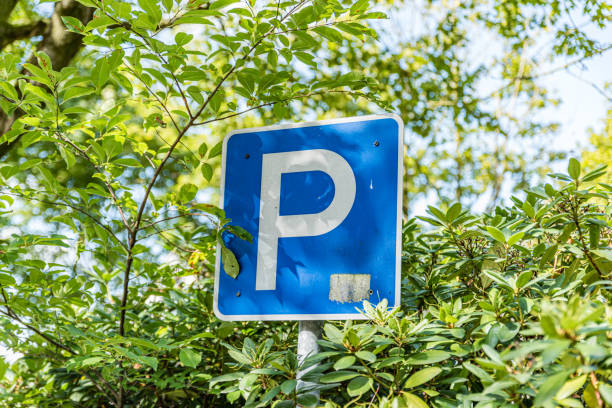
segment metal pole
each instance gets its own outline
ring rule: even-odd
[[[320,337],[323,321],[299,321],[299,327],[297,353],[299,365],[308,357],[318,353],[319,349],[317,341]],[[298,390],[309,387],[312,383],[305,381],[301,381],[300,378],[308,372],[316,367],[315,365],[298,372],[297,376],[298,380],[297,388]],[[320,395],[319,391],[314,391],[310,394],[315,395],[318,401]]]

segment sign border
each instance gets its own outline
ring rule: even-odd
[[[397,190],[398,194],[397,201],[396,236],[395,303],[389,307],[400,307],[401,285],[401,252],[402,244],[401,240],[402,220],[403,182],[404,167],[403,163],[404,147],[404,127],[402,119],[396,113],[384,113],[324,120],[284,124],[233,130],[226,135],[223,141],[219,207],[224,208],[224,200],[227,148],[227,144],[230,138],[236,134],[264,131],[310,127],[324,125],[386,119],[394,119],[398,125],[398,167]],[[267,315],[263,314],[251,315],[225,315],[218,310],[219,283],[221,256],[220,257],[221,248],[218,242],[216,252],[216,257],[213,302],[214,313],[221,321],[269,321],[292,320],[298,321],[305,320],[363,320],[368,319],[360,313],[316,314],[273,314]]]

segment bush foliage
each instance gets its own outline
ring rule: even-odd
[[[551,175],[562,182],[556,188],[551,185],[527,191],[525,200],[514,198],[512,208],[497,207],[493,213],[474,217],[457,203],[444,211],[430,206],[429,217],[418,217],[435,229],[422,231],[415,219],[404,224],[402,309],[388,310],[385,299],[375,306],[365,301],[362,311],[368,319],[365,323],[325,324],[320,353],[307,359],[303,367],[315,366],[304,379],[316,383],[326,407],[355,406],[403,407],[469,407],[536,406],[601,407],[612,403],[612,310],[610,306],[612,262],[610,225],[612,185],[595,186],[592,181],[604,173],[602,167],[580,177],[580,164],[571,159],[568,174]],[[286,343],[245,334],[242,350],[226,345],[236,371],[210,380],[212,390],[222,390],[230,401],[241,398],[246,406],[264,406],[272,400],[285,401],[272,406],[293,406],[296,401],[305,405],[311,400],[306,387],[302,393],[295,393],[296,358],[292,349],[284,350]]]
[[[53,238],[31,237],[29,242],[11,241],[0,254],[3,265],[16,261],[30,274],[19,284],[20,297],[12,295],[4,322],[3,340],[26,355],[11,366],[3,365],[3,401],[12,406],[55,406],[72,402],[76,406],[105,406],[112,403],[113,384],[123,380],[128,402],[140,406],[234,406],[267,407],[316,406],[315,390],[326,407],[355,406],[401,407],[528,406],[602,407],[612,404],[612,308],[608,305],[612,294],[611,205],[612,185],[593,181],[606,172],[604,166],[582,175],[579,162],[571,159],[568,174],[551,174],[558,182],[527,191],[525,200],[513,197],[513,207],[497,207],[493,213],[474,216],[457,204],[445,210],[429,207],[429,216],[408,221],[403,226],[402,308],[390,309],[384,299],[376,305],[363,302],[364,322],[325,322],[320,352],[299,363],[295,351],[297,324],[289,322],[218,322],[212,310],[212,276],[199,276],[195,281],[162,279],[142,293],[147,300],[133,307],[132,336],[107,336],[102,333],[110,328],[102,310],[86,311],[91,282],[81,276],[51,281],[40,275],[41,261],[18,261],[23,245],[54,245]],[[59,308],[68,316],[63,325],[56,325],[56,340],[36,329],[55,313],[41,314],[37,307],[45,303],[36,296],[46,296],[50,309]],[[49,283],[48,289],[38,294],[31,288],[41,279]],[[298,388],[297,371],[307,369],[306,385]],[[17,317],[28,310],[37,320],[27,323]],[[15,280],[3,273],[3,287],[15,285]],[[32,330],[24,343],[22,325]],[[166,273],[165,267],[148,273]],[[192,266],[198,269],[198,260],[192,258]],[[70,338],[68,347],[58,342]]]

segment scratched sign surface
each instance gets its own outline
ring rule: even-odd
[[[214,299],[215,314],[223,320],[268,320],[357,319],[362,317],[356,309],[365,300],[375,303],[387,298],[390,306],[399,305],[402,156],[403,125],[398,117],[390,115],[374,115],[326,121],[238,130],[224,139],[221,191],[221,205],[232,224],[245,228],[253,237],[252,244],[228,233],[223,237],[224,244],[234,252],[240,265],[240,274],[235,279],[225,273],[218,249]]]

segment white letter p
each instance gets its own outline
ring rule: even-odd
[[[356,184],[354,174],[350,166],[345,159],[333,151],[321,149],[264,154],[262,160],[262,170],[259,225],[256,279],[256,290],[276,290],[276,284],[278,239],[282,237],[316,236],[324,234],[336,228],[346,217],[350,211],[354,202],[356,191]],[[279,216],[281,188],[281,177],[282,173],[304,172],[309,171],[322,171],[331,177],[335,188],[334,198],[326,209],[319,213]]]

